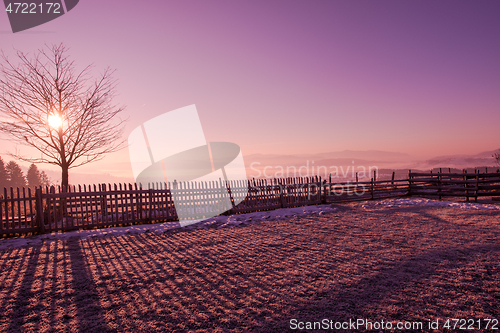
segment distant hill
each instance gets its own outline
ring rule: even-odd
[[[368,167],[375,167],[378,171],[379,178],[392,178],[392,172],[396,171],[396,180],[406,177],[409,170],[427,172],[433,169],[435,173],[442,167],[447,172],[449,167],[454,172],[459,172],[463,169],[469,169],[469,172],[474,172],[474,168],[483,168],[488,167],[489,170],[496,170],[497,166],[492,156],[497,151],[487,151],[472,155],[455,155],[439,156],[424,160],[420,160],[406,153],[371,150],[362,151],[344,150],[345,151],[310,154],[252,154],[243,156],[249,178],[255,177],[264,178],[263,171],[267,167],[267,175],[273,175],[278,173],[282,170],[286,175],[287,167],[293,177],[294,167],[297,175],[300,167],[303,175],[307,173],[324,176],[337,171],[340,178],[343,174],[347,178],[352,178],[357,171],[361,175],[364,167],[367,178],[372,176],[368,174]],[[129,183],[134,183],[133,178],[119,177],[104,173],[80,173],[76,170],[70,170],[70,184]],[[60,179],[60,171],[46,170],[40,165],[39,169],[45,171],[51,180],[55,183]],[[27,167],[23,167],[23,172],[27,173]]]
[[[457,168],[459,169],[480,167],[495,166],[495,160],[492,155],[499,150],[495,150],[493,151],[487,151],[474,155],[455,155],[441,156],[430,159],[419,163],[414,166],[426,169],[445,167],[446,168]]]
[[[452,168],[456,170],[471,169],[482,167],[489,167],[491,171],[496,165],[492,155],[497,151],[487,151],[472,155],[458,155],[440,156],[425,160],[419,160],[406,153],[392,152],[374,150],[362,151],[345,150],[340,152],[331,152],[315,154],[282,155],[276,154],[254,154],[244,156],[247,172],[250,177],[263,177],[263,171],[267,167],[267,175],[279,173],[281,167],[286,177],[286,170],[290,172],[289,176],[293,176],[294,168],[302,168],[303,176],[308,169],[310,174],[319,174],[324,176],[337,170],[348,178],[352,178],[353,170],[361,174],[364,169],[368,170],[369,167],[376,167],[382,175],[392,175],[392,171],[397,170],[397,178],[407,174],[409,169],[424,171],[442,168]]]
[[[313,160],[317,164],[324,163],[321,165],[352,165],[353,163],[357,165],[364,165],[376,163],[387,164],[389,163],[398,164],[410,163],[414,158],[407,154],[403,153],[372,150],[364,151],[360,151],[344,150],[346,151],[311,154],[279,155],[280,154],[253,154],[244,156],[245,164],[249,165],[254,162],[258,162],[262,164],[273,165],[291,166],[293,165],[297,166],[304,165],[308,160],[311,164]]]

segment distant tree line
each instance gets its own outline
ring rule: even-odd
[[[20,166],[14,161],[10,161],[6,165],[0,156],[0,194],[2,194],[4,187],[7,188],[11,187],[15,188],[28,187],[32,188],[40,186],[48,186],[52,185],[51,181],[45,172],[43,171],[40,172],[35,164],[31,164],[26,175],[25,176]]]

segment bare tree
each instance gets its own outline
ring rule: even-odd
[[[500,166],[500,153],[494,153],[493,157],[496,159],[496,163]]]
[[[18,64],[12,63],[2,51],[3,62],[0,66],[0,111],[7,120],[0,122],[0,131],[13,137],[15,142],[35,148],[41,153],[39,158],[21,156],[18,152],[9,154],[17,159],[33,163],[47,163],[57,165],[61,168],[62,174],[61,185],[68,186],[68,170],[103,158],[105,154],[124,148],[125,142],[122,135],[124,121],[118,117],[124,109],[113,104],[112,100],[115,95],[116,82],[112,77],[113,71],[108,68],[95,79],[91,79],[91,65],[77,72],[74,62],[66,56],[68,49],[62,44],[39,50],[32,55],[17,51]]]

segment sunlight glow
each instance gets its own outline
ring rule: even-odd
[[[51,114],[48,118],[48,122],[49,126],[55,129],[57,129],[61,127],[62,125],[62,119],[59,115],[55,114]]]

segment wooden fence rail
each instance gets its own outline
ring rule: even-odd
[[[337,182],[331,178],[323,180],[319,177],[311,177],[271,179],[202,183],[162,183],[148,184],[148,190],[136,184],[103,184],[88,186],[71,186],[65,189],[58,187],[48,187],[32,189],[5,189],[0,197],[0,235],[5,236],[17,234],[42,233],[80,229],[105,227],[178,220],[178,212],[182,213],[183,218],[201,219],[222,213],[229,214],[246,213],[281,208],[347,201],[364,200],[413,195],[435,196],[439,197],[454,196],[477,199],[482,196],[500,196],[500,172],[490,173],[414,173],[410,171],[407,179],[392,180],[376,180],[376,173],[370,181],[358,182]]]
[[[492,196],[490,197],[500,196],[500,172],[498,169],[497,172],[491,173],[441,173],[409,173],[408,181],[409,195],[417,195],[436,196],[440,199],[443,197],[465,197],[468,202],[472,197],[477,202],[478,197],[485,196]]]
[[[121,226],[139,223],[148,223],[178,220],[178,212],[182,212],[182,218],[201,219],[222,213],[231,214],[315,204],[323,202],[321,177],[291,179],[217,182],[199,184],[191,182],[179,183],[148,184],[148,190],[136,184],[104,184],[89,186],[71,186],[65,189],[58,187],[49,187],[32,189],[4,189],[4,196],[0,195],[0,235],[39,233],[111,226]]]
[[[0,235],[5,234],[9,234],[13,232],[18,233],[29,233],[38,231],[38,225],[36,222],[36,214],[35,197],[32,193],[31,189],[19,188],[15,189],[11,188],[9,192],[5,187],[2,195],[0,195]]]

